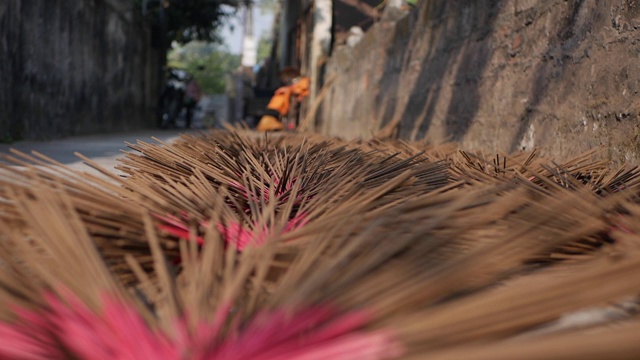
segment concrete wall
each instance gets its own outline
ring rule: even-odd
[[[335,51],[328,65],[328,73],[340,73],[324,104],[319,129],[326,133],[346,137],[366,137],[394,119],[400,121],[399,136],[418,140],[425,138],[435,142],[460,141],[463,148],[491,152],[539,149],[560,158],[567,158],[599,145],[607,147],[606,156],[616,163],[639,161],[640,154],[640,5],[637,1],[617,0],[477,0],[422,0],[420,6],[397,23],[377,23],[355,48],[344,47]]]
[[[33,139],[47,139],[79,134],[127,130],[153,126],[153,111],[159,89],[160,53],[151,47],[151,33],[140,18],[139,9],[133,9],[128,0],[9,0],[0,2],[0,106],[0,140]]]

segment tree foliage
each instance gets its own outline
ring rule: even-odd
[[[217,37],[217,29],[222,26],[226,18],[235,12],[239,5],[245,1],[241,0],[172,0],[167,12],[168,37],[172,40],[184,43],[194,40],[219,41]]]
[[[193,41],[183,46],[176,46],[168,53],[169,66],[180,68],[185,70],[192,74],[200,85],[204,93],[215,94],[225,93],[225,82],[227,75],[240,66],[240,56],[229,53],[228,49],[218,44],[210,43],[199,41]]]
[[[269,33],[263,32],[258,40],[257,49],[257,62],[259,63],[265,59],[270,57],[271,49],[273,41]]]
[[[280,4],[280,0],[258,0],[257,3],[260,10],[263,14],[270,13],[275,13],[278,8]]]
[[[281,0],[131,0],[136,7],[141,8],[148,18],[157,25],[157,29],[164,31],[168,44],[174,41],[184,44],[194,40],[213,42],[221,42],[217,32],[232,15],[236,14],[239,8],[245,5],[256,5],[262,13],[274,13],[279,5]]]
[[[220,41],[217,35],[217,30],[223,25],[227,18],[235,13],[241,5],[253,2],[251,0],[132,0],[136,6],[144,7],[147,17],[157,24],[159,29],[166,32],[167,43],[175,41],[185,44],[192,40],[211,41]]]

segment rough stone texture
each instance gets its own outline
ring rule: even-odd
[[[323,132],[348,138],[366,137],[394,119],[400,120],[399,136],[406,138],[430,140],[434,142],[459,141],[464,148],[490,152],[540,149],[542,153],[565,159],[597,146],[605,145],[605,155],[615,163],[638,162],[640,154],[640,28],[640,4],[636,1],[606,0],[588,1],[540,0],[469,1],[463,0],[423,0],[418,8],[397,23],[377,23],[355,48],[337,48],[328,64],[328,73],[340,73],[323,106],[319,129]]]
[[[30,0],[0,1],[0,104],[0,140],[33,139],[52,139],[70,135],[138,129],[153,126],[153,112],[159,89],[160,53],[151,46],[151,33],[128,0],[70,0],[52,1]]]

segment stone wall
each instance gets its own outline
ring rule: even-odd
[[[319,129],[323,132],[348,138],[367,137],[389,122],[399,121],[399,136],[411,139],[427,139],[434,142],[459,141],[463,148],[489,152],[539,149],[544,153],[564,159],[600,145],[606,149],[605,155],[615,163],[636,162],[640,159],[640,5],[637,1],[617,0],[477,0],[424,0],[406,17],[396,22],[382,22],[371,28],[355,48],[337,48],[327,66],[329,75],[339,73],[323,107]]]
[[[153,126],[153,111],[159,89],[160,52],[151,46],[151,31],[139,16],[139,9],[133,9],[129,0],[65,0],[53,1],[31,0],[0,1],[0,106],[0,140],[9,141],[19,139],[48,139],[80,134],[131,130]]]

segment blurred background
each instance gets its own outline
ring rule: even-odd
[[[0,3],[0,75],[4,79],[0,88],[0,140],[6,142],[27,139],[51,139],[75,135],[136,130],[159,126],[158,114],[161,98],[175,69],[184,70],[189,79],[194,79],[200,86],[202,94],[193,126],[200,126],[229,118],[225,95],[234,73],[239,71],[245,39],[249,40],[248,47],[254,51],[252,62],[256,64],[267,56],[270,47],[274,15],[278,10],[278,0],[247,1],[239,0],[75,0],[63,1],[9,0]]]
[[[333,42],[345,42],[351,28],[356,26],[358,36],[380,16],[379,6],[385,1],[319,0],[66,0],[53,1],[31,0],[9,0],[0,2],[0,110],[0,142],[9,143],[20,140],[49,140],[75,135],[98,134],[156,128],[206,128],[241,122],[253,127],[264,111],[275,90],[288,82],[280,76],[284,68],[311,77],[310,97],[297,106],[297,118],[306,112],[308,101],[313,100],[322,82],[322,68]]]
[[[214,128],[229,123],[256,127],[262,118],[274,116],[273,125],[287,130],[304,128],[343,138],[365,138],[382,131],[404,139],[459,143],[466,148],[491,152],[541,149],[542,154],[568,159],[600,145],[608,149],[604,157],[615,165],[640,160],[640,41],[640,6],[635,1],[528,0],[2,0],[0,10],[0,142],[58,139],[73,136],[154,129]],[[271,102],[279,88],[299,93],[286,97],[283,107]],[[304,84],[303,90],[290,88],[295,84]]]

